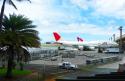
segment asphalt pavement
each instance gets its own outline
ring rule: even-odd
[[[57,58],[57,60],[56,61],[52,61],[50,58],[52,57],[50,57],[47,59],[36,60],[30,61],[28,65],[26,65],[26,68],[30,69],[29,68],[37,70],[39,73],[43,73],[44,72],[48,74],[50,73],[65,72],[65,70],[61,69],[59,69],[57,65],[59,65],[57,64],[63,61],[61,60],[65,61],[72,62],[70,63],[76,64],[80,66],[82,66],[86,65],[86,60],[89,59],[99,58],[113,56],[119,56],[124,57],[125,55],[125,54],[110,54],[98,53],[94,51],[79,51],[81,52],[77,52],[77,55],[76,53],[74,58],[62,58],[61,54],[60,56],[56,56]],[[96,68],[88,72],[80,71],[71,72],[67,73],[64,75],[58,76],[58,78],[76,78],[76,74],[78,76],[95,76],[93,75],[100,73],[98,74],[102,73],[100,74],[104,73],[108,73],[112,72],[117,71],[118,67],[119,64],[121,63],[125,63],[125,58],[123,58],[123,60],[118,62],[107,64],[99,66]]]

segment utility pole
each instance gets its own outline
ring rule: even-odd
[[[113,40],[115,43],[115,34],[113,34]]]
[[[120,32],[120,36],[119,43],[119,50],[121,54],[123,52],[122,45],[123,47],[122,38],[122,28],[124,27],[120,26],[119,28]]]
[[[111,36],[111,40],[112,42],[112,38]]]

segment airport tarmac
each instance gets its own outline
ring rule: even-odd
[[[110,54],[98,53],[95,51],[80,51],[82,52],[78,52],[75,56],[75,58],[63,58],[63,61],[67,61],[72,63],[75,64],[80,65],[84,65],[86,64],[86,60],[89,59],[100,58],[114,56],[120,56],[124,58],[120,61],[112,63],[110,63],[98,66],[97,69],[94,70],[88,73],[86,73],[79,71],[74,72],[70,72],[64,75],[58,77],[61,78],[59,77],[68,78],[76,78],[76,75],[90,76],[94,75],[98,73],[107,73],[117,71],[119,64],[124,63],[125,63],[125,54]],[[66,70],[59,69],[57,65],[58,63],[62,62],[62,56],[55,56],[57,57],[57,61],[52,61],[49,59],[36,60],[30,61],[28,65],[27,64],[27,68],[33,68],[37,70],[37,71],[41,73],[41,72],[52,73],[64,72]]]
[[[95,51],[79,51],[81,52],[77,52],[77,55],[76,53],[74,58],[62,58],[61,54],[60,56],[58,56],[54,57],[58,59],[56,61],[52,61],[51,58],[53,57],[50,57],[46,58],[48,59],[44,58],[40,60],[35,60],[28,62],[31,64],[38,64],[53,65],[58,65],[58,63],[65,61],[71,62],[71,63],[79,65],[85,65],[86,64],[86,60],[89,59],[101,58],[105,57],[114,56],[119,56],[124,57],[124,54],[112,54],[98,53]],[[123,60],[124,61],[117,62],[117,66],[119,63],[124,63],[125,61]]]
[[[103,65],[102,65],[97,68],[109,68],[114,69],[118,69],[119,65],[120,64],[121,64],[125,63],[125,55],[120,55],[123,56],[123,59],[120,61],[114,63]]]

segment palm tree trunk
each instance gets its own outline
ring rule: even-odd
[[[2,29],[2,23],[4,12],[5,8],[5,4],[6,0],[3,0],[3,3],[1,8],[0,19],[0,32]]]
[[[20,62],[20,70],[21,70],[25,69],[23,68],[23,64],[24,63]]]
[[[11,78],[13,76],[12,73],[13,66],[14,54],[14,50],[12,45],[11,48],[10,46],[8,53],[9,51],[8,63],[7,70],[6,77]]]
[[[23,57],[21,55],[19,59],[21,60],[19,60],[20,62],[19,61],[20,69],[21,70],[23,70]]]

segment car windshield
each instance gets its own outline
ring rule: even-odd
[[[114,81],[125,80],[125,20],[125,0],[0,0],[0,81],[69,81],[73,80],[74,81],[91,81],[95,80],[100,81],[109,81],[113,80]]]

